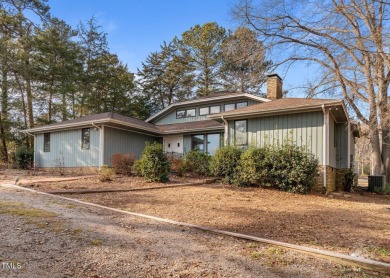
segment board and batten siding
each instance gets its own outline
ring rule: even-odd
[[[111,165],[111,158],[113,154],[120,153],[132,153],[138,158],[140,157],[144,149],[147,142],[152,142],[157,141],[155,137],[147,135],[110,127],[104,126],[104,160],[103,164],[107,165]]]
[[[54,132],[50,132],[50,152],[44,152],[44,133],[36,134],[35,139],[35,162],[37,167],[47,168],[48,167],[58,167],[63,159],[64,167],[95,167],[99,166],[99,130],[94,128],[90,128],[90,148],[87,150],[81,149],[81,136],[82,129],[78,129]]]
[[[221,112],[224,112],[224,105],[227,104],[232,104],[240,102],[244,102],[247,101],[249,107],[249,105],[258,104],[259,102],[249,99],[243,99],[241,100],[227,101],[215,103],[205,103],[201,105],[198,104],[193,106],[179,107],[178,107],[166,115],[152,122],[153,124],[158,125],[172,124],[181,123],[192,122],[197,121],[208,120],[207,115],[201,116],[199,114],[199,109],[203,107],[216,106],[220,105],[221,107]],[[179,118],[178,120],[176,117],[176,111],[181,110],[189,109],[193,109],[195,108],[196,110],[196,116],[194,117]]]
[[[251,118],[247,119],[248,123],[248,145],[258,146],[283,144],[287,138],[290,138],[293,142],[299,146],[306,146],[308,150],[315,155],[319,162],[319,164],[323,164],[323,111],[319,112],[313,112],[282,115],[270,116],[255,118]],[[229,143],[234,145],[234,121],[229,121]]]
[[[336,164],[337,168],[347,168],[349,167],[348,162],[348,148],[350,148],[350,145],[348,141],[348,125],[347,123],[343,123],[337,124],[336,122],[335,126],[335,130],[336,150]],[[350,137],[353,138],[353,136]]]

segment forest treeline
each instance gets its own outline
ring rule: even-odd
[[[169,42],[162,42],[157,51],[150,53],[137,72],[130,72],[127,66],[109,48],[107,36],[95,18],[81,23],[74,29],[64,21],[51,15],[47,0],[0,0],[0,108],[0,161],[8,162],[16,150],[22,146],[32,148],[32,138],[19,131],[25,129],[66,120],[85,115],[106,112],[115,112],[140,119],[144,119],[154,112],[165,107],[173,102],[207,95],[215,91],[228,90],[259,94],[260,88],[264,82],[264,73],[269,69],[271,62],[265,58],[264,48],[254,32],[246,28],[239,28],[233,31],[226,29],[214,22],[194,26]]]

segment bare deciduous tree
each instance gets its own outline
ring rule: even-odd
[[[354,112],[359,120],[369,126],[369,137],[371,148],[372,174],[376,175],[385,174],[390,183],[390,135],[389,110],[390,56],[389,52],[390,44],[390,6],[388,2],[373,0],[343,0],[305,1],[291,0],[261,1],[240,0],[233,10],[235,17],[256,30],[267,48],[282,49],[279,64],[305,61],[319,65],[322,74],[313,90],[317,92],[327,92],[331,90],[340,93],[347,104]]]

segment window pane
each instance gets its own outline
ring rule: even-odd
[[[44,133],[44,152],[50,152],[50,133]]]
[[[237,103],[237,109],[240,108],[248,106],[248,103],[246,102],[239,102],[241,103]]]
[[[199,111],[199,115],[208,115],[209,113],[209,107],[202,107],[204,108],[200,108]]]
[[[241,120],[239,121],[235,121],[235,144],[238,145],[247,145],[247,121],[245,120]]]
[[[193,109],[188,109],[190,110],[186,110],[186,116],[189,117],[195,117],[196,116],[196,112],[195,111],[197,110]]]
[[[86,129],[82,129],[82,149],[89,149],[90,147],[90,129],[88,128],[84,128]]]
[[[185,110],[180,110],[178,111],[177,112],[177,118],[185,118]]]
[[[224,108],[226,113],[226,111],[229,111],[236,109],[235,108],[235,104],[225,104]]]
[[[210,108],[210,114],[220,113],[220,106],[213,106],[211,107]]]
[[[196,149],[202,152],[204,151],[204,135],[196,135],[192,136],[192,150],[194,150]]]
[[[207,137],[207,151],[210,155],[214,155],[215,151],[219,148],[220,148],[220,144],[221,140],[220,134],[208,134]]]

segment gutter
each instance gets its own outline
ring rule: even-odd
[[[225,120],[223,115],[222,114],[221,119],[224,123],[224,142],[226,145],[227,147],[228,143],[228,122]]]
[[[104,126],[100,127],[94,124],[96,123],[92,122],[91,121],[91,125],[96,128],[99,129],[99,164],[98,168],[100,172],[101,167],[103,164],[104,146],[104,133],[103,135],[104,130]]]
[[[323,132],[323,165],[324,169],[323,180],[323,187],[327,188],[326,187],[327,180],[326,173],[326,166],[327,160],[326,162],[327,148],[327,141],[326,143],[327,135],[327,128],[328,130],[327,121],[327,112],[323,103],[322,105],[322,110],[324,115]]]

